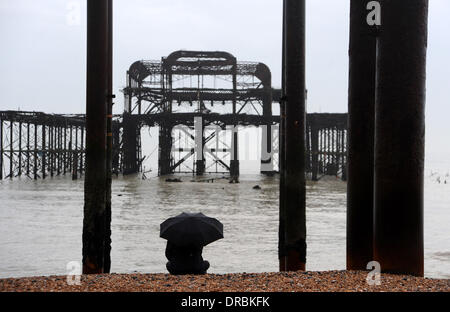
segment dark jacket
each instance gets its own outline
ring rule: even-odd
[[[202,251],[203,247],[195,246],[178,246],[168,241],[165,253],[167,258],[169,261],[167,264],[167,268],[171,274],[204,274],[209,267],[209,263],[203,260],[202,255]]]

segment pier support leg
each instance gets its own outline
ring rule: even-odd
[[[374,257],[381,265],[382,272],[399,273],[424,276],[423,226],[424,149],[425,143],[425,93],[428,7],[428,0],[413,0],[405,1],[383,0],[382,5],[382,31],[379,36],[377,66],[377,90],[375,136],[375,166]]]
[[[290,271],[305,270],[306,256],[306,217],[305,208],[306,204],[305,171],[305,131],[306,127],[305,104],[305,0],[286,0],[286,85],[287,95],[286,116],[286,166],[285,189],[286,216],[285,223],[287,255],[286,264],[286,269]]]
[[[200,176],[204,175],[205,171],[205,156],[203,150],[204,152],[204,126],[203,121],[201,117],[195,117],[194,123],[195,137],[195,141],[196,163],[196,176]]]
[[[374,166],[374,135],[376,56],[376,34],[374,26],[368,26],[367,17],[368,12],[366,8],[369,1],[351,0],[350,23],[349,72],[349,92],[348,109],[349,113],[348,120],[349,129],[347,203],[347,270],[365,270],[368,263],[373,260],[373,188]],[[343,178],[345,172],[343,168]]]
[[[312,181],[318,181],[319,161],[318,157],[319,151],[319,132],[316,125],[313,124],[311,127],[311,153],[312,155],[311,160],[312,162],[311,167],[312,177]]]
[[[110,273],[111,265],[111,223],[112,213],[111,209],[112,183],[112,162],[113,136],[112,129],[113,97],[113,0],[108,0],[108,57],[107,72],[108,76],[107,83],[108,92],[107,105],[107,122],[106,153],[106,181],[105,226],[105,240],[104,263],[104,273]]]
[[[4,120],[0,119],[0,180],[3,180],[3,152],[4,154],[3,147],[3,121]]]
[[[73,163],[72,168],[72,180],[77,180],[78,178],[78,172],[77,168],[78,158],[78,154],[75,150],[75,152],[73,152],[73,156],[72,159]]]
[[[172,138],[172,132],[173,126],[170,124],[163,123],[160,125],[159,142],[159,175],[162,176],[172,174],[171,166],[172,160],[171,154],[173,141]]]
[[[87,5],[87,92],[86,115],[86,152],[85,197],[83,228],[83,274],[104,273],[105,232],[106,165],[106,112],[108,88],[107,89],[108,71],[108,0],[88,0]]]
[[[232,152],[231,150],[230,171],[230,176],[232,180],[233,181],[237,183],[240,172],[239,163],[238,136],[238,126],[233,126],[231,142]]]
[[[272,139],[273,137],[272,124],[269,122],[262,127],[262,134],[261,157],[261,173],[269,175],[273,174],[274,171],[273,166],[273,144]],[[269,119],[272,117],[272,101],[271,80],[271,76],[270,79],[267,78],[265,89],[266,96],[265,94],[263,101],[263,116]]]
[[[280,101],[280,114],[279,137],[279,172],[280,176],[279,189],[279,219],[278,248],[279,270],[281,272],[286,271],[286,259],[287,253],[286,253],[285,230],[286,206],[285,201],[285,164],[286,160],[285,153],[285,142],[286,130],[285,126],[286,120],[286,65],[285,61],[286,51],[285,41],[286,18],[286,0],[283,0],[282,38],[282,93]]]
[[[132,117],[129,113],[125,112],[123,116],[123,158],[124,156],[123,164],[123,174],[126,175],[133,174],[138,172],[138,157],[137,153],[138,139],[138,128],[136,122],[132,118]]]
[[[272,174],[273,172],[273,167],[272,148],[273,150],[272,141],[272,128],[271,124],[268,123],[262,127],[262,133],[261,156],[261,173],[268,175]]]

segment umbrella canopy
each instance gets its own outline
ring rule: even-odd
[[[205,246],[214,241],[223,238],[223,224],[215,218],[208,217],[201,213],[184,213],[184,212],[179,215],[168,219],[160,224],[160,237],[164,238],[179,246],[186,246],[190,245],[201,246]]]

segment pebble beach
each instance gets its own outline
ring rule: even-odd
[[[366,280],[368,272],[356,271],[327,271],[325,272],[294,272],[272,273],[247,273],[215,275],[217,274],[173,276],[166,274],[116,274],[82,275],[80,285],[68,285],[66,276],[33,277],[0,279],[0,292],[450,292],[450,279],[437,279],[423,278],[401,275],[381,274],[381,285],[370,286]]]

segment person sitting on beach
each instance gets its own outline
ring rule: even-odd
[[[208,269],[210,265],[208,261],[203,260],[202,255],[202,251],[203,247],[197,246],[178,246],[169,241],[167,243],[165,254],[168,260],[166,267],[170,274],[174,275],[195,274],[205,274]]]

